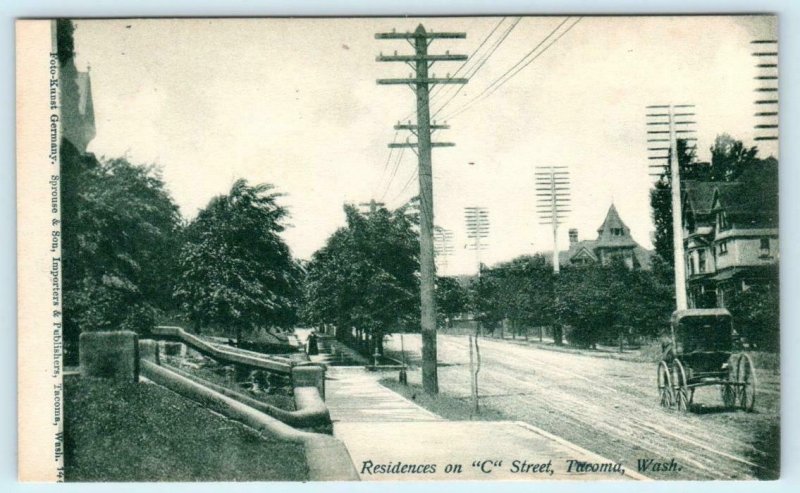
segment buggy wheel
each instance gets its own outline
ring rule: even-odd
[[[755,368],[749,355],[744,353],[739,356],[737,366],[738,397],[741,408],[748,412],[753,411],[755,403],[756,387],[756,379]]]
[[[735,390],[735,386],[730,384],[726,382],[721,386],[720,391],[724,407],[729,410],[733,409],[735,407],[736,401],[737,396]]]
[[[667,408],[674,406],[674,395],[672,385],[672,381],[667,363],[662,360],[659,364],[657,374],[657,381],[659,396],[660,406]]]
[[[731,410],[735,407],[737,400],[738,359],[737,359],[735,364],[731,361],[733,358],[728,360],[728,373],[727,380],[723,382],[720,388],[720,392],[724,407],[729,410]]]
[[[690,392],[688,388],[688,384],[685,369],[681,362],[675,358],[673,366],[673,376],[675,401],[679,410],[684,412],[688,411],[689,407]]]

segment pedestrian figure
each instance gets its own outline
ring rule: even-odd
[[[312,330],[307,339],[307,354],[310,356],[319,354],[317,336],[315,332]]]

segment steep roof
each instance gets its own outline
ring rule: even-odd
[[[718,209],[722,209],[730,216],[736,216],[746,220],[753,224],[770,224],[777,223],[779,205],[778,196],[778,166],[776,160],[769,158],[751,166],[740,175],[734,182],[684,181],[683,188],[684,205],[697,215],[708,215],[713,213]]]
[[[711,213],[713,196],[714,190],[722,183],[691,180],[685,180],[682,184],[684,199],[684,203],[688,203],[694,213],[702,215]]]
[[[717,196],[722,207],[731,214],[762,215],[777,216],[779,204],[777,164],[763,163],[744,172],[736,181],[731,183],[726,187],[719,187]]]
[[[613,203],[612,203],[602,224],[598,229],[598,238],[594,247],[599,248],[628,247],[635,247],[637,244],[630,235],[630,230],[621,219]],[[622,235],[614,234],[614,233],[615,230],[622,230]]]

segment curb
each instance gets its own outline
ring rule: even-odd
[[[242,423],[256,430],[264,432],[286,441],[303,444],[309,470],[309,479],[313,481],[358,481],[359,477],[348,451],[341,441],[331,436],[300,431],[262,412],[224,395],[152,362],[142,359],[140,371],[143,376],[183,396],[201,403],[210,409]]]
[[[592,457],[600,462],[608,462],[608,459],[596,453],[590,451],[558,436],[554,435],[528,423],[521,421],[510,421],[513,423],[530,431],[540,435],[574,450],[582,455]],[[637,472],[626,469],[625,474],[629,478],[641,481],[652,481],[652,479]]]

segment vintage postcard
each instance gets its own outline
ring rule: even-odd
[[[766,14],[682,16],[515,16],[408,18],[158,18],[17,20],[16,28],[19,339],[19,480],[77,482],[435,480],[772,480],[780,477],[779,170],[778,18]]]

